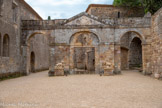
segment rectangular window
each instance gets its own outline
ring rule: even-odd
[[[14,0],[13,3],[12,7],[13,15],[13,22],[17,23],[15,22],[17,22],[17,18],[18,8],[17,9],[18,6],[16,2]]]
[[[118,12],[118,18],[120,18],[120,12]]]
[[[0,0],[0,17],[2,15],[3,5],[3,0]]]

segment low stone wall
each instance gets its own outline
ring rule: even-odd
[[[26,75],[20,72],[16,72],[12,73],[13,72],[10,72],[6,73],[0,73],[0,81],[7,79],[20,77]]]

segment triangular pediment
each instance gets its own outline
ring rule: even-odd
[[[105,25],[105,23],[101,21],[96,17],[88,14],[88,13],[83,12],[83,13],[77,15],[65,21],[63,25]]]

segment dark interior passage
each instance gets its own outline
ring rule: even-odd
[[[141,43],[142,43],[140,39],[136,37],[132,40],[132,41],[130,45],[129,58],[129,68],[140,67],[142,67],[142,47]]]
[[[121,59],[122,63],[121,68],[122,70],[127,69],[128,69],[128,52],[129,50],[125,48],[121,48]]]
[[[95,48],[87,47],[75,47],[74,50],[74,67],[77,69],[79,69],[87,71],[95,71]]]
[[[3,38],[3,57],[9,57],[9,36],[6,34]]]
[[[30,70],[31,72],[35,72],[35,56],[34,52],[31,52],[30,61],[30,65],[31,69]]]
[[[142,42],[141,40],[136,33],[130,32],[126,33],[121,39],[121,68],[122,70],[129,69],[133,69],[142,68]]]

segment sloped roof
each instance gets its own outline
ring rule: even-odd
[[[27,7],[25,8],[29,9],[29,11],[33,13],[35,15],[41,20],[44,20],[42,18],[31,6],[23,0],[19,0]]]

